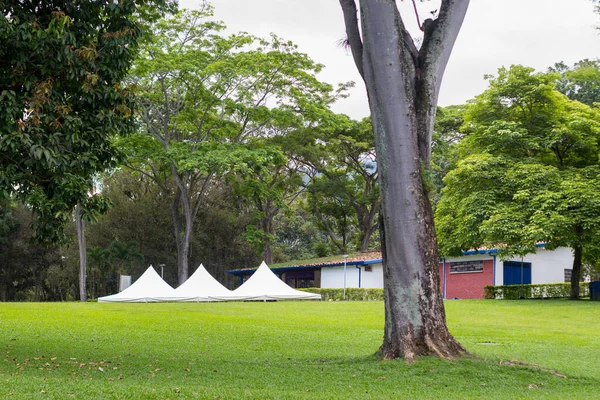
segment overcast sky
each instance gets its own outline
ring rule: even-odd
[[[445,74],[439,100],[441,105],[462,104],[487,88],[487,83],[483,78],[484,74],[496,74],[498,67],[520,64],[543,70],[561,60],[570,65],[582,59],[600,57],[600,32],[596,28],[600,23],[600,16],[594,14],[591,0],[472,0]],[[258,36],[266,37],[271,32],[296,43],[301,51],[326,67],[320,75],[321,80],[334,84],[352,80],[357,84],[348,99],[344,99],[334,106],[335,111],[345,113],[356,119],[369,115],[364,86],[351,57],[337,42],[345,37],[342,15],[338,0],[211,0],[215,10],[215,18],[224,22],[232,32],[245,31]],[[415,32],[415,17],[410,0],[399,3],[404,22]],[[417,2],[422,19],[429,16],[429,12],[438,8],[440,0]],[[198,0],[180,0],[180,7],[193,8],[199,4]]]

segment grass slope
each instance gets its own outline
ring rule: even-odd
[[[184,398],[337,399],[341,398],[380,399],[404,398],[409,399],[509,399],[513,398],[584,399],[600,398],[600,374],[600,303],[557,301],[451,301],[446,303],[449,325],[452,332],[476,357],[449,362],[431,358],[422,358],[410,366],[398,361],[380,361],[373,355],[381,342],[383,323],[383,304],[379,302],[306,302],[189,304],[25,303],[0,304],[0,338],[3,356],[0,360],[0,398],[30,399],[175,399]]]

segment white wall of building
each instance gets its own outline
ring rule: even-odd
[[[523,257],[522,262],[531,263],[532,284],[557,283],[564,282],[564,269],[572,269],[573,255],[571,248],[563,247],[553,250],[547,250],[543,247],[539,247],[536,253],[529,254]],[[503,262],[497,259],[496,276],[496,285],[503,285]],[[521,261],[521,257],[512,257],[509,261]]]
[[[381,262],[373,264],[361,266],[362,269],[361,274],[361,288],[383,288],[383,267]],[[371,267],[371,272],[365,270],[365,267]]]
[[[360,269],[360,288],[383,288],[383,268],[381,263],[367,265],[371,267],[371,271],[365,271],[365,265],[359,265]],[[321,270],[321,288],[343,288],[344,270],[344,266],[338,267],[323,267]],[[359,269],[354,265],[347,265],[346,272],[346,288],[359,288]]]
[[[564,282],[564,269],[572,269],[573,255],[570,248],[560,248],[551,251],[539,246],[536,253],[529,254],[523,257],[523,262],[532,263],[532,283],[536,284]],[[365,265],[361,265],[361,288],[383,288],[383,268],[381,263],[370,264],[371,272],[365,272]],[[321,288],[343,288],[344,267],[322,267],[321,272]],[[445,259],[447,263],[454,261],[487,260],[495,259],[495,285],[503,285],[503,262],[499,257],[486,254],[476,254],[459,257],[450,257]],[[348,265],[346,272],[346,288],[357,288],[359,280],[359,271],[354,265]],[[506,261],[521,261],[521,257],[513,257]]]
[[[344,266],[338,267],[325,267],[321,269],[321,288],[343,288],[344,276]],[[346,288],[358,288],[358,278],[359,274],[358,269],[356,269],[354,265],[348,265],[346,269]]]

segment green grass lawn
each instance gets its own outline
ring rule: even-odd
[[[600,398],[600,303],[585,301],[462,301],[446,302],[450,330],[475,357],[454,361],[423,358],[408,366],[402,361],[381,361],[373,356],[381,342],[383,326],[383,302],[311,302],[176,304],[45,303],[0,303],[0,339],[3,353],[0,359],[0,399],[70,399],[276,398],[377,399],[509,399],[518,398],[589,399]]]

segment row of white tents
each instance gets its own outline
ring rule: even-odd
[[[218,301],[261,301],[285,299],[321,299],[321,295],[293,289],[277,277],[264,262],[263,262],[250,278],[235,290],[231,291],[226,288],[213,277],[201,264],[191,277],[178,287],[174,289],[159,276],[151,265],[142,276],[129,287],[121,292],[116,294],[99,298],[98,302],[195,302]]]

